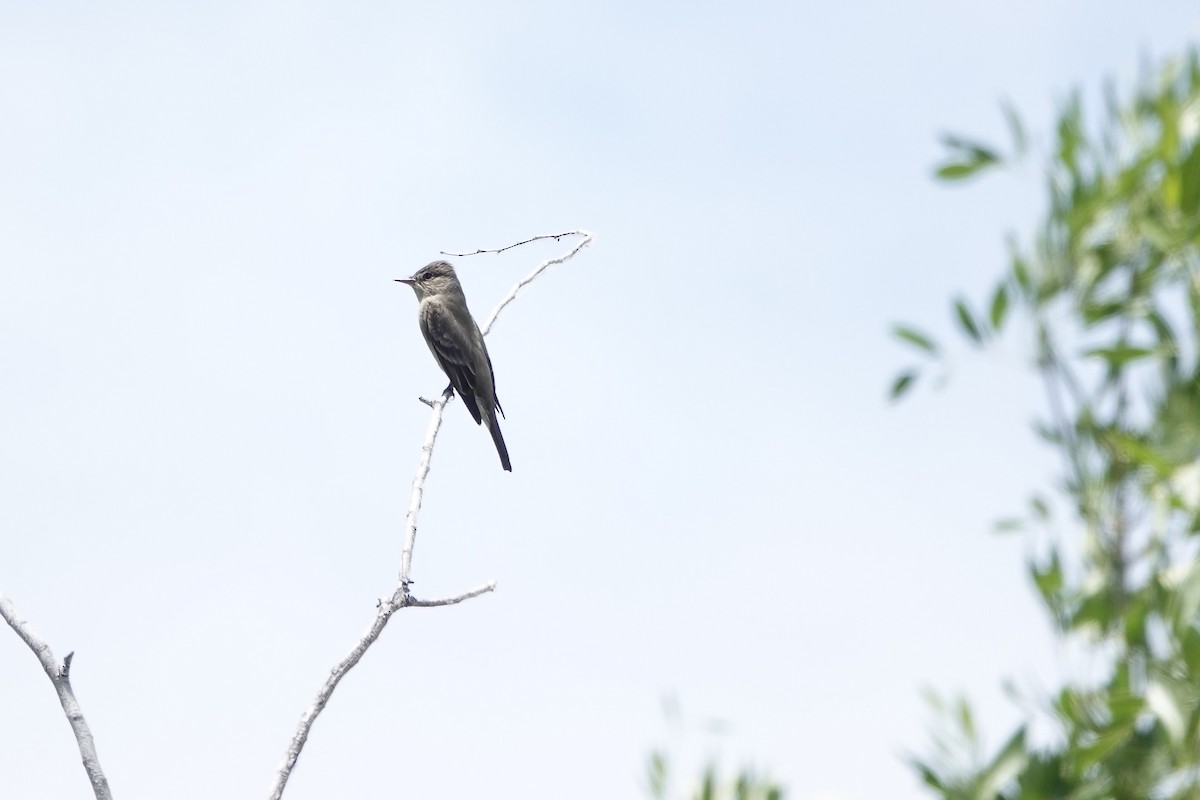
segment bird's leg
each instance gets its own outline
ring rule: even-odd
[[[454,388],[452,383],[443,391],[442,395],[447,401],[454,396]],[[421,396],[417,400],[430,407],[434,407],[434,401]]]

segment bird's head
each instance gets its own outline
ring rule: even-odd
[[[396,280],[411,286],[419,299],[456,291],[461,292],[461,288],[452,265],[445,261],[435,261],[423,267],[410,277]]]

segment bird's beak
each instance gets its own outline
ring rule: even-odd
[[[400,282],[411,286],[415,284],[415,279],[410,277],[411,278],[396,279],[395,278],[396,282]]]

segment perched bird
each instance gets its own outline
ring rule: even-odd
[[[481,331],[468,309],[465,296],[451,264],[445,261],[435,261],[420,269],[412,277],[396,280],[412,287],[419,301],[418,315],[420,328],[430,350],[478,425],[485,422],[499,455],[504,470],[511,472],[511,463],[496,415],[497,410],[503,416],[503,411],[496,395],[493,369]]]

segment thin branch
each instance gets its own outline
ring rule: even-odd
[[[477,596],[493,591],[496,585],[495,580],[458,595],[452,597],[435,600],[421,600],[411,596],[409,597],[407,605],[415,607],[431,607],[451,605],[457,604]]]
[[[304,712],[298,727],[279,767],[269,797],[273,800],[281,799],[288,779],[306,742],[313,723],[323,710],[340,681],[359,661],[370,646],[379,636],[391,617],[402,605],[396,602],[401,593],[399,589],[392,599],[380,602],[374,621],[347,656],[333,668],[314,700]]]
[[[547,235],[538,235],[517,243],[508,245],[500,248],[488,249],[480,249],[470,252],[459,253],[444,251],[439,251],[443,255],[457,257],[467,257],[479,254],[490,253],[499,254],[511,249],[540,240],[552,239],[556,242],[567,236],[580,235],[585,232],[580,231],[570,231],[559,234]],[[590,238],[592,234],[584,234]]]
[[[431,408],[431,416],[413,483],[409,506],[405,520],[405,532],[397,587],[390,598],[379,602],[375,619],[347,656],[333,668],[312,703],[303,713],[298,727],[277,771],[269,796],[271,800],[280,800],[293,769],[306,742],[312,726],[325,707],[340,681],[360,660],[367,650],[378,638],[393,614],[404,607],[432,607],[453,605],[495,590],[496,582],[492,581],[458,595],[436,600],[423,600],[413,597],[409,592],[412,561],[419,513],[422,506],[425,482],[430,471],[433,451],[441,425],[446,404],[454,397],[450,386],[433,401],[423,397],[419,400]],[[520,290],[551,265],[562,263],[572,257],[593,239],[593,235],[584,231],[573,231],[560,234],[539,236],[496,250],[480,250],[475,252],[501,252],[535,241],[577,235],[584,237],[580,243],[564,255],[546,260],[516,284],[492,311],[482,331],[486,334],[502,310],[515,299]]]
[[[547,237],[537,237],[528,241],[533,241],[537,238],[553,238],[557,241],[561,237],[574,235],[582,237],[580,242],[573,248],[565,254],[545,260],[512,287],[509,292],[495,307],[481,328],[483,334],[487,336],[499,315],[505,307],[515,300],[521,290],[552,265],[564,263],[593,241],[595,235],[585,230],[579,230]]]
[[[55,688],[66,716],[77,741],[84,767],[97,800],[111,800],[112,796],[107,781],[100,764],[91,732],[73,692],[70,682],[70,669],[74,653],[68,653],[62,663],[57,662],[48,644],[37,635],[27,621],[21,617],[7,597],[0,593],[0,615],[35,654]]]
[[[424,484],[430,470],[433,450],[442,423],[445,406],[453,396],[452,386],[447,386],[441,396],[433,402],[422,400],[431,406],[432,412],[425,440],[421,448],[421,453],[416,473],[413,480],[409,506],[405,520],[405,532],[399,577],[400,586],[406,589],[410,582],[411,564],[417,529],[417,519],[423,502]]]

